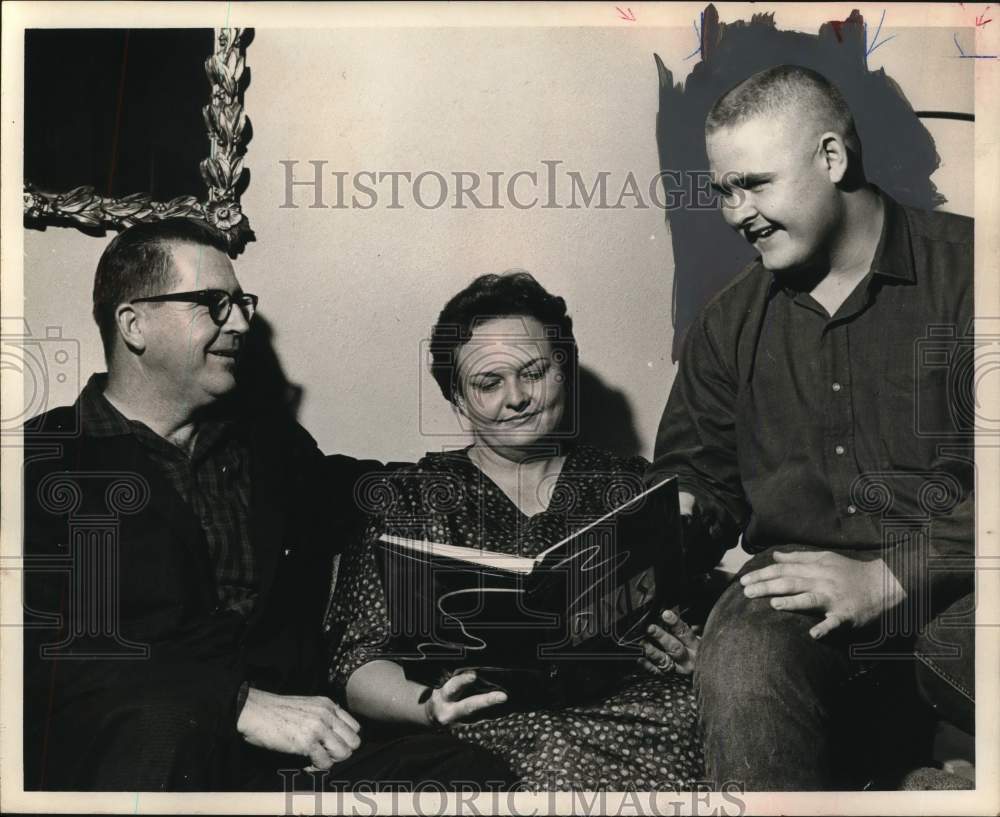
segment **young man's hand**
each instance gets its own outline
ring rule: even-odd
[[[893,608],[905,598],[905,591],[882,559],[867,560],[853,559],[827,551],[805,551],[787,552],[775,551],[775,564],[749,572],[739,579],[748,598],[771,596],[771,606],[778,610],[822,612],[826,618],[810,629],[810,635],[817,640],[840,626],[858,628],[872,622],[885,611]]]
[[[248,743],[272,751],[309,757],[313,768],[328,769],[335,763],[345,760],[362,744],[358,734],[361,726],[348,712],[326,697],[280,695],[259,690],[251,687],[237,723],[237,729]]]

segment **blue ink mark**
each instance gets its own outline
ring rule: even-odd
[[[871,47],[868,46],[868,28],[867,21],[864,25],[865,53],[867,64],[867,57],[875,50],[882,45],[892,40],[897,35],[892,35],[879,42],[879,37],[886,13],[887,11],[883,10],[878,27],[875,34]]]
[[[998,59],[998,55],[988,55],[966,54],[959,43],[957,37],[957,32],[953,34],[953,40],[960,54],[952,56],[957,56],[957,58],[972,59]]]
[[[702,50],[702,32],[704,21],[704,11],[700,15],[701,28],[699,28],[699,21],[693,21],[693,24],[698,42],[698,47],[683,59],[686,61],[697,54],[700,54]]]

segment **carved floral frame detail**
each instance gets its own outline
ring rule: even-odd
[[[27,180],[24,189],[24,214],[26,223],[66,223],[86,228],[109,228],[120,230],[138,223],[151,222],[173,217],[186,217],[204,220],[226,236],[232,255],[240,252],[253,235],[239,201],[240,189],[249,173],[243,166],[246,130],[249,123],[243,104],[243,81],[247,38],[252,29],[221,28],[214,31],[214,53],[205,60],[205,70],[212,89],[209,101],[202,111],[210,143],[209,156],[200,162],[199,169],[207,188],[207,198],[201,202],[193,195],[177,197],[165,202],[153,201],[151,194],[139,192],[118,198],[101,196],[90,186],[79,186],[67,192],[51,193],[37,189]]]

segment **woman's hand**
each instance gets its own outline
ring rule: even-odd
[[[451,677],[440,687],[434,689],[424,704],[428,722],[432,725],[443,726],[457,722],[484,708],[501,704],[507,701],[506,693],[498,691],[476,694],[474,689],[469,686],[475,682],[477,677],[474,672],[464,672]]]
[[[661,616],[664,626],[654,624],[649,626],[643,645],[645,655],[639,658],[640,665],[649,672],[659,675],[672,670],[683,675],[690,675],[694,670],[700,639],[693,628],[688,625],[672,610],[667,609],[662,612]]]

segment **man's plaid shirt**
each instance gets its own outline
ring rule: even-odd
[[[249,515],[250,492],[249,449],[235,434],[234,423],[214,420],[200,425],[191,456],[161,437],[144,424],[124,417],[103,395],[108,376],[96,373],[90,379],[80,396],[81,421],[84,433],[96,437],[132,435],[143,445],[153,461],[191,509],[200,522],[214,570],[220,607],[248,615],[253,607],[259,584],[250,534]]]

